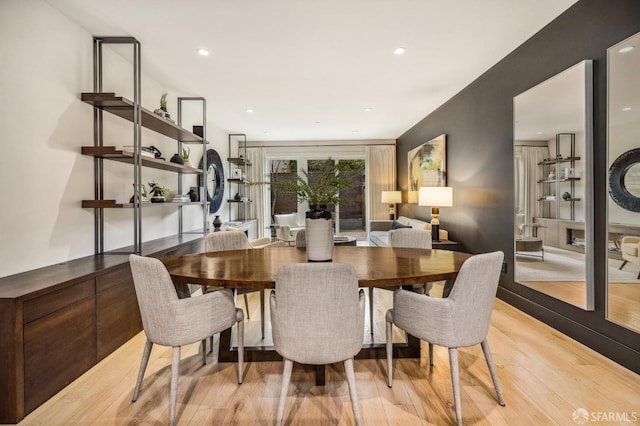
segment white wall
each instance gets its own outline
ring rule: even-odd
[[[0,158],[0,200],[0,277],[93,254],[94,244],[93,209],[81,209],[81,199],[93,199],[93,159],[80,155],[80,146],[93,144],[93,118],[92,107],[80,101],[80,92],[92,90],[92,35],[41,0],[2,0],[0,4],[0,56],[3,62],[0,68],[0,124],[3,154]],[[114,91],[119,95],[132,98],[132,70],[130,48],[121,46],[114,49],[104,47],[104,91]],[[133,211],[129,209],[105,209],[105,249],[111,249],[129,245],[133,242]],[[127,202],[132,193],[133,171],[132,166],[105,161],[105,198],[114,198],[119,202]],[[177,208],[168,206],[164,208],[147,209],[143,216],[143,240],[150,240],[177,233]],[[132,124],[105,113],[105,145],[132,144]],[[144,74],[142,85],[142,105],[151,110],[157,108],[160,96],[165,91],[162,85]],[[168,160],[177,150],[177,142],[143,129],[142,145],[155,145]],[[209,148],[216,149],[223,159],[227,154],[227,134],[207,121]],[[173,173],[143,169],[143,183],[155,180],[176,191],[178,177]],[[196,207],[185,208],[185,229],[201,228],[202,224],[202,210]],[[176,118],[176,97],[197,95],[169,93],[169,112]],[[196,166],[202,151],[192,146],[191,163]],[[184,187],[195,186],[195,177],[189,176]],[[191,124],[184,122],[184,127],[191,128]]]

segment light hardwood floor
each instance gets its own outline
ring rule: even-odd
[[[489,340],[506,401],[506,408],[498,405],[480,346],[459,350],[463,420],[465,424],[489,425],[572,425],[574,410],[584,408],[594,420],[603,416],[612,421],[588,424],[640,424],[640,376],[624,368],[497,299],[489,333]],[[154,346],[138,402],[130,403],[145,339],[140,333],[24,419],[20,424],[75,425],[167,424],[171,349]],[[196,344],[183,347],[178,393],[177,424],[194,425],[237,424],[244,425],[269,425],[274,423],[281,381],[282,362],[246,363],[244,384],[238,386],[235,364],[210,362],[203,367]],[[386,362],[382,360],[355,360],[358,397],[364,425],[432,425],[455,424],[447,349],[435,347],[435,367],[429,368],[427,360],[395,360],[395,377],[393,389],[386,386]],[[312,368],[295,364],[285,412],[286,424],[321,425],[353,423],[348,391],[342,364],[328,366],[325,387],[315,387]],[[383,327],[383,309],[376,309],[377,327]],[[252,321],[259,321],[259,315],[252,313]],[[626,416],[632,423],[624,422],[620,416]]]

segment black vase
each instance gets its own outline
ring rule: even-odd
[[[190,191],[188,193],[191,202],[197,202],[198,200],[198,196],[197,192],[193,189],[190,189]]]
[[[176,153],[171,157],[170,162],[182,165],[184,165],[184,161],[182,157],[178,154]]]
[[[220,231],[220,230],[222,223],[221,219],[220,219],[219,215],[216,215],[212,223],[214,227],[214,232],[216,231]]]

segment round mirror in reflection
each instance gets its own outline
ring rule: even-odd
[[[609,170],[609,194],[612,200],[621,207],[627,210],[635,212],[640,212],[640,148],[636,148],[625,152],[613,161]]]
[[[624,175],[623,180],[623,184],[629,194],[636,197],[640,198],[640,163],[636,163],[629,167]]]

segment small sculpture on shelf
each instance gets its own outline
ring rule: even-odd
[[[167,93],[163,93],[160,99],[160,108],[154,110],[154,113],[161,116],[162,117],[167,120],[173,122],[167,110]]]
[[[150,201],[146,189],[144,185],[140,185],[140,190],[136,191],[135,187],[136,188],[135,184],[132,184],[134,188],[134,195],[132,195],[129,201],[132,205],[135,201],[135,192],[137,192],[140,196],[140,202],[143,203],[149,203]]]
[[[152,195],[151,199],[150,199],[152,203],[161,203],[166,201],[165,196],[170,193],[169,189],[159,184],[154,181],[148,184],[150,186]]]

